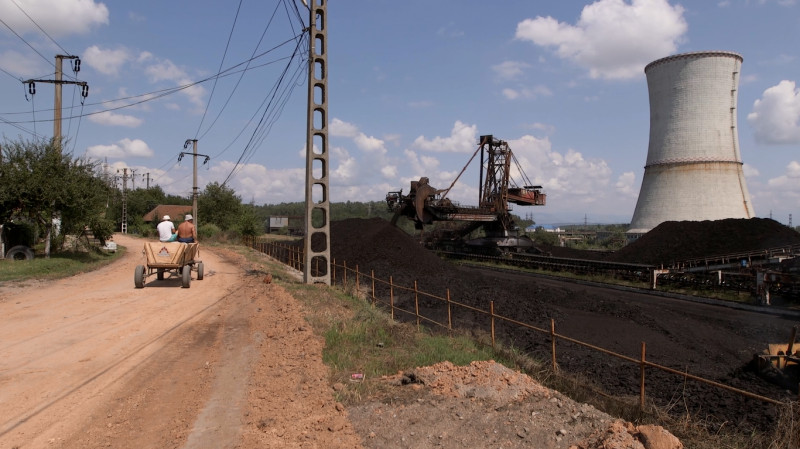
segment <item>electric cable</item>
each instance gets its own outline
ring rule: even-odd
[[[15,0],[10,0],[35,26],[57,46],[66,54],[71,55],[66,49],[57,42],[30,16]]]
[[[239,2],[232,26],[226,43],[225,49],[218,68],[218,72],[220,74],[228,51],[233,33],[235,29],[242,3],[242,0],[239,0]],[[199,125],[194,138],[197,139],[201,129],[210,105],[216,88],[219,76],[214,77],[214,82]]]
[[[223,106],[208,129],[198,138],[201,139],[211,130],[226,108],[236,91],[249,67],[250,62],[261,44],[275,16],[277,9],[277,4],[276,6],[276,10],[274,10],[257,44],[254,49],[250,59],[244,69],[240,72],[240,76]]]

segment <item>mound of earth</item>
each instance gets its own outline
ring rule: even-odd
[[[749,219],[728,219],[712,221],[670,221],[662,223],[632,243],[607,258],[609,261],[657,265],[711,256],[753,251],[800,244],[800,233],[771,219],[753,218]]]
[[[392,386],[391,401],[370,401],[347,409],[350,420],[368,448],[401,447],[431,447],[452,448],[475,447],[588,449],[680,449],[684,447],[677,438],[661,427],[649,425],[635,426],[631,423],[615,419],[587,404],[581,404],[540,385],[528,376],[491,361],[476,361],[466,366],[456,366],[448,361],[377,379]]]

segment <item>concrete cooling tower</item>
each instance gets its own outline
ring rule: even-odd
[[[650,138],[645,170],[637,203],[628,233],[629,239],[633,239],[666,221],[697,221],[733,218],[752,218],[754,214],[744,177],[739,147],[737,124],[737,94],[742,57],[732,52],[714,51],[679,54],[656,60],[645,67],[650,103]]]

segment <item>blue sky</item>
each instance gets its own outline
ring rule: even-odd
[[[328,3],[329,111],[331,202],[383,200],[387,191],[407,189],[410,181],[426,175],[437,189],[449,186],[477,148],[478,136],[489,133],[508,142],[529,178],[548,193],[547,207],[517,207],[514,212],[542,223],[628,223],[632,217],[644,169],[649,137],[649,107],[644,65],[671,54],[713,50],[733,51],[743,56],[738,116],[740,146],[748,186],[757,215],[800,225],[800,6],[799,0],[666,1],[662,0],[534,1],[437,0],[335,0]],[[63,88],[63,133],[73,154],[106,161],[112,174],[123,168],[135,170],[135,187],[158,183],[168,194],[191,195],[192,157],[178,158],[187,139],[198,139],[198,152],[211,157],[198,171],[200,189],[208,182],[227,182],[247,203],[272,204],[304,200],[306,103],[305,44],[296,40],[308,15],[300,0],[184,1],[0,0],[0,133],[7,139],[49,138],[52,134],[53,85],[40,82],[31,96],[24,79],[53,79],[55,54],[79,55],[81,64],[77,79],[89,83],[88,97],[81,103],[80,90],[70,85]],[[473,162],[448,196],[466,205],[477,204],[478,167]],[[69,61],[64,62],[65,79],[76,79]],[[291,59],[297,45],[304,50]]]

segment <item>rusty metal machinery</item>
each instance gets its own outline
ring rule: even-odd
[[[496,139],[490,134],[480,137],[480,144],[460,173],[448,188],[440,190],[430,185],[427,176],[411,182],[408,194],[403,194],[402,190],[389,192],[386,197],[387,207],[394,215],[392,221],[393,225],[401,215],[413,221],[416,229],[422,230],[424,226],[437,222],[461,222],[460,226],[446,227],[428,235],[426,243],[434,248],[440,243],[451,245],[465,243],[475,249],[484,249],[480,252],[527,252],[533,248],[532,240],[520,234],[511,214],[511,204],[526,206],[542,206],[546,204],[546,194],[541,191],[541,186],[532,185],[514,156],[507,142]],[[472,161],[480,153],[479,206],[462,206],[446,197],[449,192]],[[462,239],[479,228],[483,229],[484,237],[467,241]],[[511,176],[512,163],[522,181],[519,185]]]

